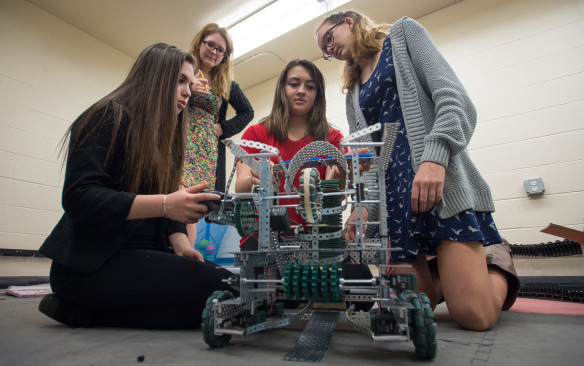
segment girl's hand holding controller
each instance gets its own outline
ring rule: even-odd
[[[167,217],[177,221],[189,224],[198,222],[201,219],[208,213],[209,209],[207,205],[203,202],[216,202],[220,204],[221,195],[202,191],[207,187],[207,183],[203,183],[198,185],[186,188],[172,193],[167,196],[165,204],[165,211]]]

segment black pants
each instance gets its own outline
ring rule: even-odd
[[[161,329],[187,329],[200,327],[201,315],[208,297],[216,290],[226,290],[234,292],[222,279],[229,277],[230,272],[210,262],[202,262],[168,253],[150,250],[126,249],[120,251],[97,271],[89,274],[72,271],[54,262],[51,268],[50,279],[52,288],[58,298],[83,308],[92,313],[94,326],[104,326]]]

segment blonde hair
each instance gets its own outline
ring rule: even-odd
[[[321,28],[325,23],[334,24],[338,23],[348,17],[354,20],[354,25],[352,30],[353,38],[353,43],[350,45],[351,59],[345,63],[343,75],[343,81],[342,90],[351,90],[354,86],[359,77],[361,70],[358,64],[359,59],[363,57],[369,57],[380,51],[382,47],[382,41],[388,36],[391,25],[386,23],[376,25],[366,16],[353,11],[345,11],[333,14],[325,18],[317,30]]]
[[[210,84],[211,89],[225,100],[229,99],[230,92],[233,76],[231,57],[233,53],[233,43],[227,29],[220,27],[215,23],[209,23],[202,28],[193,39],[190,46],[189,53],[195,57],[196,65],[201,65],[200,52],[201,45],[207,36],[218,33],[223,37],[226,43],[226,48],[221,62],[211,70],[212,80]]]

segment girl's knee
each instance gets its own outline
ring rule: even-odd
[[[448,306],[449,311],[453,319],[462,327],[468,330],[477,331],[485,331],[493,327],[497,322],[500,312],[485,306],[480,306],[476,304],[460,304],[456,306]]]

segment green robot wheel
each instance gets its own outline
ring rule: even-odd
[[[416,351],[416,355],[420,358],[430,360],[435,358],[437,353],[436,330],[436,326],[433,314],[428,297],[423,293],[417,294],[409,292],[407,295],[409,301],[415,308],[411,310],[410,327],[412,330],[412,337]]]
[[[216,335],[214,332],[214,313],[216,304],[215,300],[222,301],[233,298],[233,294],[228,291],[216,291],[207,299],[205,309],[203,310],[202,317],[201,331],[205,342],[212,348],[217,348],[222,347],[228,344],[232,336],[230,335]]]

